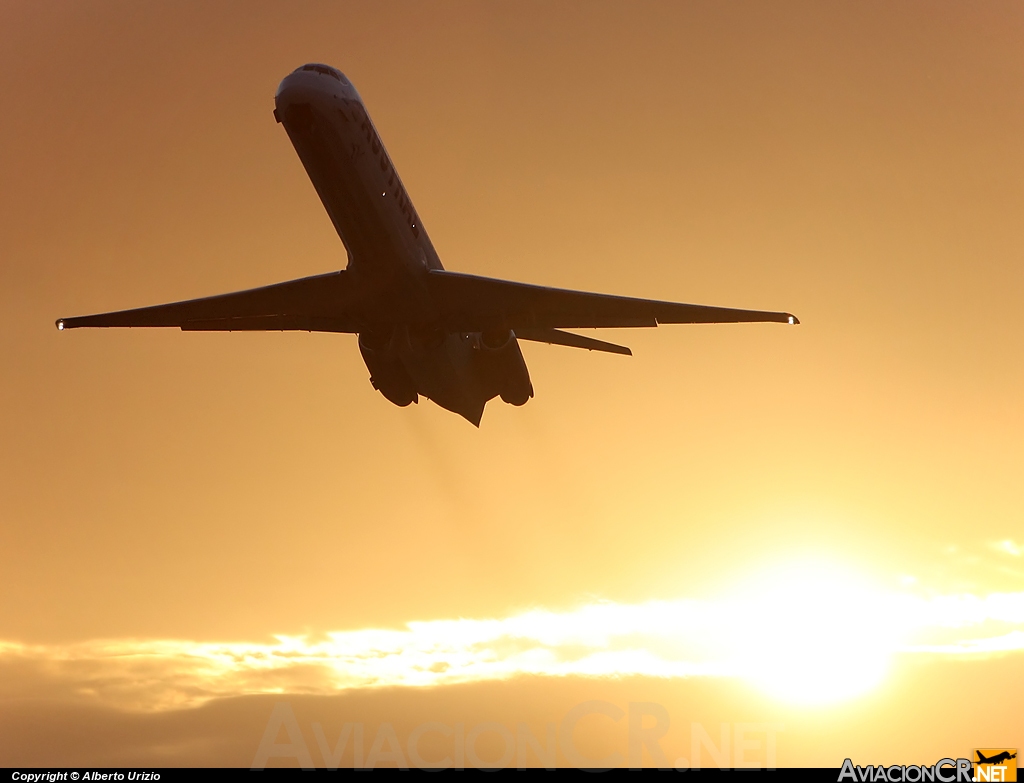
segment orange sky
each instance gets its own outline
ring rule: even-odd
[[[1016,3],[435,3],[7,3],[0,13],[0,465],[0,670],[20,674],[0,694],[0,721],[18,740],[0,746],[0,763],[250,763],[273,705],[267,686],[246,684],[171,708],[150,691],[108,687],[118,673],[95,674],[96,643],[276,645],[275,636],[305,637],[463,618],[503,621],[537,609],[561,615],[604,602],[629,607],[692,599],[720,609],[727,597],[809,564],[894,597],[1021,595],[1024,590],[1024,327],[1024,231],[1024,10]],[[53,329],[56,318],[208,295],[338,269],[345,254],[285,134],[270,115],[278,80],[308,60],[335,64],[355,82],[447,269],[544,284],[696,303],[794,311],[802,326],[722,325],[603,332],[634,350],[632,359],[535,344],[524,346],[537,396],[521,409],[491,402],[480,430],[429,403],[398,410],[372,389],[352,336]],[[556,721],[580,700],[661,701],[674,724],[778,721],[780,762],[836,764],[857,751],[864,763],[928,762],[977,747],[1024,745],[1008,711],[980,714],[971,688],[997,687],[1006,704],[1021,701],[1022,645],[995,658],[898,651],[882,682],[829,706],[797,706],[729,677],[524,672],[381,691],[354,685],[339,696],[323,678],[282,679],[312,748],[311,722],[441,720]],[[1018,602],[1008,616],[972,615],[976,640],[1024,631]],[[82,745],[56,742],[87,722],[96,736]],[[957,635],[906,641],[917,646],[966,642]],[[585,730],[597,756],[617,741]],[[156,679],[179,683],[169,662]],[[55,675],[52,661],[82,660]]]

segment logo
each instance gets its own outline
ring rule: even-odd
[[[850,758],[844,760],[837,783],[848,781],[852,783],[930,783],[934,781],[941,783],[967,783],[972,780],[971,774],[972,764],[970,760],[965,758],[953,759],[946,757],[929,766],[919,765],[894,765],[887,767],[880,765],[854,766]]]
[[[1001,783],[1017,780],[1017,750],[1002,748],[981,748],[973,750],[975,757],[973,761],[975,769],[972,781],[994,781]]]

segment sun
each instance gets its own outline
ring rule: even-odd
[[[892,596],[874,588],[871,584],[830,563],[804,562],[764,573],[750,582],[735,599],[734,612],[738,621],[733,643],[740,675],[777,699],[800,704],[827,704],[860,695],[878,686],[885,677],[892,653],[899,647],[902,630],[895,617]]]

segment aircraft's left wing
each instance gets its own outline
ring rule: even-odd
[[[668,302],[583,292],[532,285],[433,269],[428,275],[428,286],[439,309],[442,322],[453,331],[477,331],[492,328],[537,329],[616,327],[652,327],[661,324],[758,322],[800,323],[791,313],[726,308]]]
[[[185,331],[223,331],[288,330],[341,332],[357,332],[359,323],[350,306],[351,298],[345,272],[340,271],[227,294],[143,308],[86,316],[58,319],[57,329],[88,327],[177,327]]]

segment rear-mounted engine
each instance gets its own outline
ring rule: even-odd
[[[485,374],[489,377],[495,391],[504,402],[517,406],[525,404],[534,394],[528,370],[518,344],[511,329],[482,332],[480,336],[481,359],[484,365]]]
[[[359,334],[358,343],[360,352],[370,374],[371,385],[387,399],[398,406],[403,407],[418,401],[418,394],[414,383],[401,361],[394,346],[393,331],[385,332],[363,332]]]

